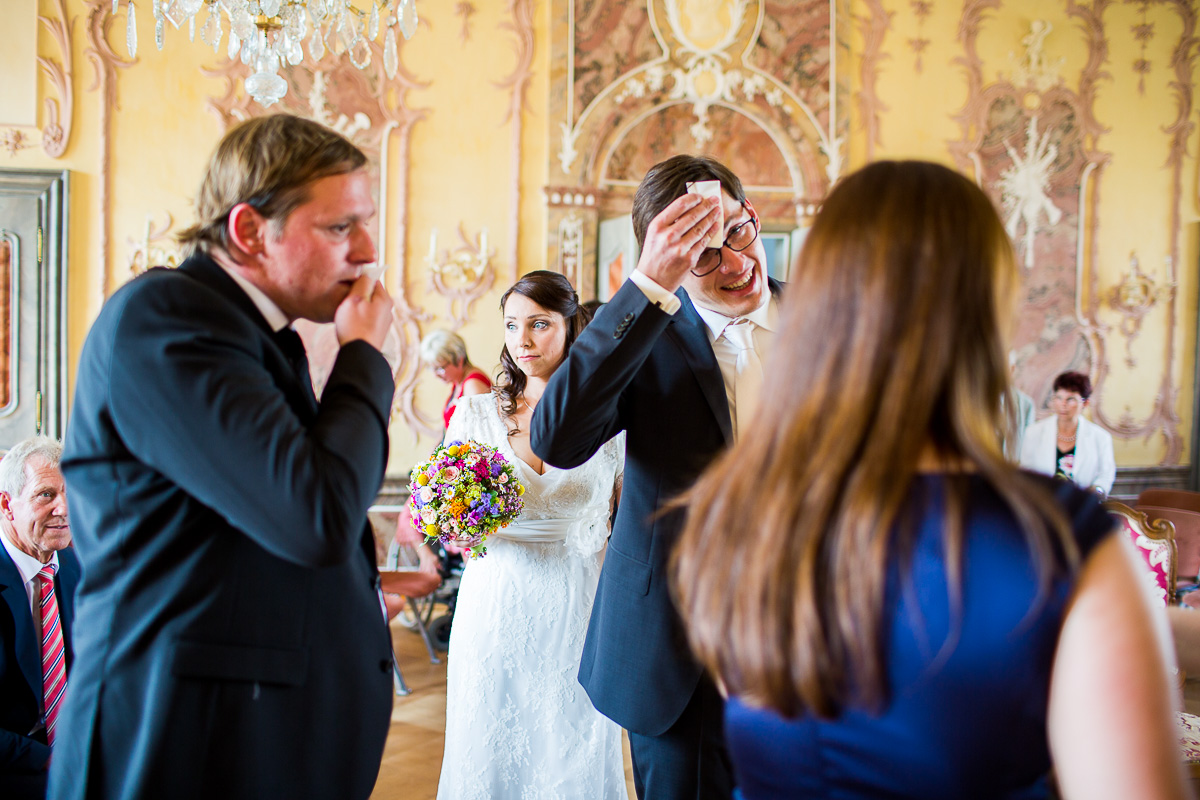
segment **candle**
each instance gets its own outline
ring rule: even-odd
[[[431,265],[436,263],[436,254],[437,230],[435,226],[431,231],[429,252],[427,260]]]
[[[486,226],[482,228],[480,239],[480,255],[486,258],[488,254],[488,246],[487,242],[488,232]]]

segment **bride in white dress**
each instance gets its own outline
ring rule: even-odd
[[[495,392],[461,399],[447,433],[446,442],[472,439],[495,446],[515,467],[517,477],[525,487],[523,512],[516,522],[488,537],[486,556],[469,561],[462,577],[449,645],[445,749],[437,800],[550,799],[626,800],[620,728],[595,710],[576,678],[605,548],[612,505],[619,490],[624,458],[623,434],[607,443],[589,462],[566,471],[545,464],[529,450],[529,419],[549,378],[588,319],[567,279],[558,273],[535,271],[522,278],[502,296],[506,343],[501,359],[506,375]]]

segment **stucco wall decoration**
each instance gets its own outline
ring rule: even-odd
[[[883,145],[880,116],[891,108],[878,96],[877,85],[882,62],[890,57],[882,51],[886,34],[892,26],[893,12],[885,11],[881,0],[863,0],[862,5],[867,13],[855,15],[854,22],[862,37],[862,49],[859,60],[860,89],[856,96],[860,122],[865,132],[865,155],[868,162],[875,160],[876,148]]]
[[[399,61],[394,79],[386,76],[382,46],[371,40],[371,63],[366,70],[328,54],[314,64],[310,59],[282,71],[290,86],[287,94],[277,106],[284,111],[314,119],[342,133],[366,153],[376,188],[378,234],[376,238],[380,260],[395,263],[390,276],[384,275],[395,305],[393,333],[385,347],[397,381],[392,414],[409,428],[415,441],[420,434],[434,435],[440,429],[436,421],[416,408],[415,393],[420,371],[420,323],[430,317],[409,301],[410,267],[405,246],[408,224],[408,191],[409,145],[412,126],[425,116],[425,111],[406,106],[406,92],[423,85]],[[226,60],[216,68],[203,70],[207,76],[225,78],[225,94],[211,99],[208,105],[226,128],[243,119],[266,112],[251,96],[237,92],[250,69],[239,60]],[[314,380],[320,387],[336,355],[337,343],[332,327],[302,323],[296,324],[309,350]],[[398,195],[397,209],[389,208],[388,197]],[[392,163],[393,141],[399,157]],[[394,184],[399,192],[389,191]]]
[[[1046,20],[1032,20],[1017,52],[995,82],[986,83],[977,45],[980,29],[987,21],[986,11],[1000,7],[1000,0],[971,0],[964,8],[959,31],[969,88],[967,104],[957,118],[963,131],[963,140],[949,144],[961,170],[973,176],[997,201],[1024,275],[1021,321],[1013,344],[1018,354],[1017,382],[1042,406],[1056,374],[1071,368],[1096,376],[1105,334],[1092,309],[1081,306],[1085,280],[1083,267],[1094,255],[1094,243],[1087,235],[1095,216],[1098,187],[1088,186],[1109,156],[1094,149],[1097,137],[1105,130],[1093,116],[1095,85],[1107,48],[1099,22],[1099,9],[1074,7],[1071,13],[1081,20],[1089,54],[1076,90],[1068,87],[1056,49],[1063,37],[1078,36],[1077,30],[1059,31]]]
[[[74,112],[73,63],[73,29],[76,18],[68,18],[65,0],[52,0],[55,16],[38,15],[38,22],[50,35],[56,44],[62,59],[61,63],[47,56],[38,56],[37,61],[47,81],[55,90],[57,98],[48,96],[42,99],[45,113],[45,124],[39,133],[43,152],[51,158],[61,158],[65,152],[71,135]],[[12,155],[23,149],[34,146],[34,141],[19,128],[10,128],[0,132],[0,148]]]
[[[93,69],[93,81],[87,91],[98,91],[100,96],[100,171],[99,213],[101,217],[100,232],[100,250],[105,267],[101,285],[103,297],[107,298],[113,289],[113,270],[106,266],[111,262],[110,243],[112,232],[112,118],[120,108],[117,90],[117,68],[124,69],[137,64],[137,59],[123,57],[117,54],[109,42],[108,35],[116,17],[111,12],[111,3],[106,0],[88,0],[87,31],[90,46],[84,51]]]
[[[650,0],[637,4],[595,0],[557,0],[552,3],[551,184],[560,196],[582,191],[599,199],[593,208],[550,203],[548,264],[572,264],[578,251],[583,266],[578,284],[585,297],[594,293],[593,256],[599,218],[627,213],[633,190],[650,166],[676,153],[706,153],[724,162],[743,179],[767,225],[794,227],[803,221],[802,207],[818,202],[844,170],[847,122],[839,79],[839,59],[845,62],[844,37],[834,36],[847,16],[838,1],[771,2],[767,0]],[[560,253],[559,231],[570,234],[571,254]],[[582,221],[582,238],[574,223],[562,224],[571,213]]]
[[[1150,4],[1174,10],[1182,22],[1182,34],[1171,60],[1179,115],[1160,127],[1168,142],[1165,169],[1172,172],[1173,198],[1169,204],[1171,253],[1167,257],[1167,273],[1158,284],[1131,268],[1115,286],[1100,287],[1098,263],[1114,259],[1097,248],[1103,177],[1114,156],[1102,146],[1111,129],[1096,119],[1097,98],[1102,84],[1112,81],[1108,36],[1118,34],[1105,25],[1115,6],[1111,0],[1084,3],[1067,0],[1060,7],[1072,24],[1055,26],[1045,19],[1031,20],[1007,67],[988,83],[977,48],[978,38],[1003,4],[1000,0],[968,0],[963,9],[959,31],[968,86],[968,100],[957,117],[963,138],[948,145],[961,170],[973,175],[995,198],[1015,247],[1024,278],[1020,324],[1013,344],[1018,356],[1017,382],[1043,407],[1056,374],[1072,368],[1090,374],[1095,385],[1092,418],[1121,438],[1160,436],[1165,446],[1161,465],[1179,464],[1184,444],[1175,407],[1178,391],[1174,382],[1177,266],[1180,217],[1181,168],[1191,125],[1192,70],[1195,57],[1195,9],[1185,0],[1166,0]],[[1137,421],[1128,407],[1116,418],[1105,406],[1105,384],[1110,375],[1110,338],[1117,334],[1125,339],[1125,366],[1136,366],[1132,345],[1146,321],[1153,319],[1167,328],[1161,375],[1149,416]],[[1068,74],[1062,54],[1073,49],[1069,39],[1081,39],[1087,54],[1076,74]],[[1139,43],[1146,42],[1145,16],[1127,32]],[[1131,67],[1143,82],[1150,73],[1144,57]],[[1115,328],[1101,316],[1102,304],[1121,316]]]

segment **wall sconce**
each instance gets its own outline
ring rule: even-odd
[[[431,231],[429,249],[425,262],[429,270],[432,289],[447,299],[449,314],[453,321],[453,328],[457,329],[468,321],[474,303],[491,288],[495,274],[491,261],[496,252],[489,248],[488,232],[485,226],[473,240],[465,232],[464,224],[459,223],[458,232],[462,244],[453,250],[438,251],[438,233],[436,227]]]

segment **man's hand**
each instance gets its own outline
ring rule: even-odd
[[[694,268],[720,219],[720,201],[716,198],[703,198],[695,194],[684,194],[676,199],[659,213],[649,224],[637,269],[668,291],[673,292],[681,285],[689,270]]]
[[[393,301],[381,283],[364,273],[353,285],[348,295],[337,308],[334,318],[335,328],[340,346],[359,338],[365,340],[377,349],[381,350],[388,331],[392,324]]]

